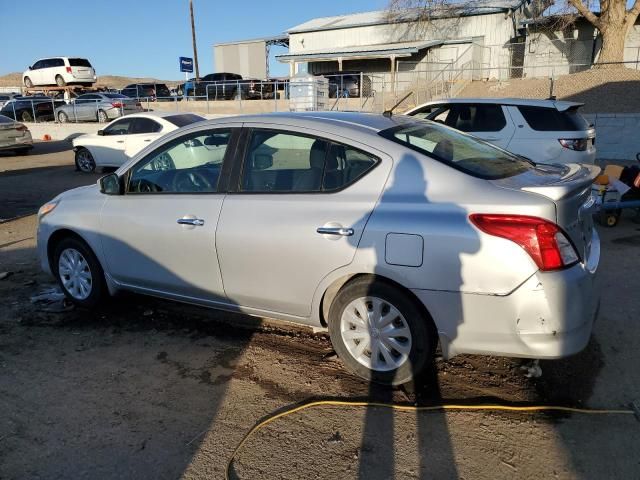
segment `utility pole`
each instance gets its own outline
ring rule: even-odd
[[[192,37],[193,48],[195,68],[195,74],[196,82],[200,81],[199,80],[199,70],[197,50],[196,41],[196,37],[194,20],[193,5],[193,1],[189,0],[190,14],[191,25]]]

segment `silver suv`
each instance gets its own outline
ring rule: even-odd
[[[364,378],[388,384],[406,383],[423,372],[439,340],[445,358],[464,352],[553,359],[577,352],[588,343],[598,300],[594,279],[599,259],[599,238],[592,226],[590,184],[600,169],[592,166],[538,166],[446,126],[405,116],[390,117],[368,114],[327,112],[233,117],[196,123],[168,134],[146,148],[96,185],[67,191],[43,206],[39,212],[38,249],[43,269],[53,274],[68,297],[80,306],[91,306],[123,289],[223,309],[327,328],[336,351],[349,369]]]

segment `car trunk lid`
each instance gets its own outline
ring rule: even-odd
[[[582,259],[586,260],[590,254],[593,225],[592,213],[595,202],[591,194],[591,185],[601,170],[598,166],[573,164],[565,165],[539,165],[521,174],[506,178],[492,181],[496,185],[503,188],[528,192],[543,196],[554,202],[556,209],[556,222],[568,235]]]

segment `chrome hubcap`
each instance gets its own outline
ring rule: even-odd
[[[85,150],[80,150],[77,155],[78,165],[81,170],[87,172],[92,170],[94,166],[92,157],[89,152]]]
[[[63,285],[67,292],[74,298],[80,300],[86,299],[90,295],[92,288],[92,273],[86,260],[80,252],[72,248],[67,248],[61,253],[58,263],[58,272]]]
[[[361,364],[374,371],[392,371],[402,366],[408,359],[412,344],[412,339],[410,329],[403,315],[389,302],[377,297],[361,297],[350,302],[343,312],[340,324],[342,339],[350,354]]]

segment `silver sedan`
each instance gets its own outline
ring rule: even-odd
[[[462,352],[537,358],[558,358],[580,351],[588,341],[599,298],[593,281],[599,261],[600,243],[592,223],[590,185],[599,170],[593,166],[539,166],[444,125],[404,116],[327,112],[234,117],[197,123],[162,137],[96,185],[67,191],[40,208],[37,246],[44,270],[54,275],[68,297],[79,306],[93,307],[109,295],[124,290],[327,328],[335,349],[350,371],[366,379],[387,384],[402,384],[416,378],[427,368],[438,342],[446,359]]]
[[[88,93],[79,96],[66,105],[56,108],[55,113],[55,120],[61,123],[65,123],[71,121],[97,121],[103,123],[127,114],[141,112],[143,109],[140,103],[136,100],[117,93]]]

